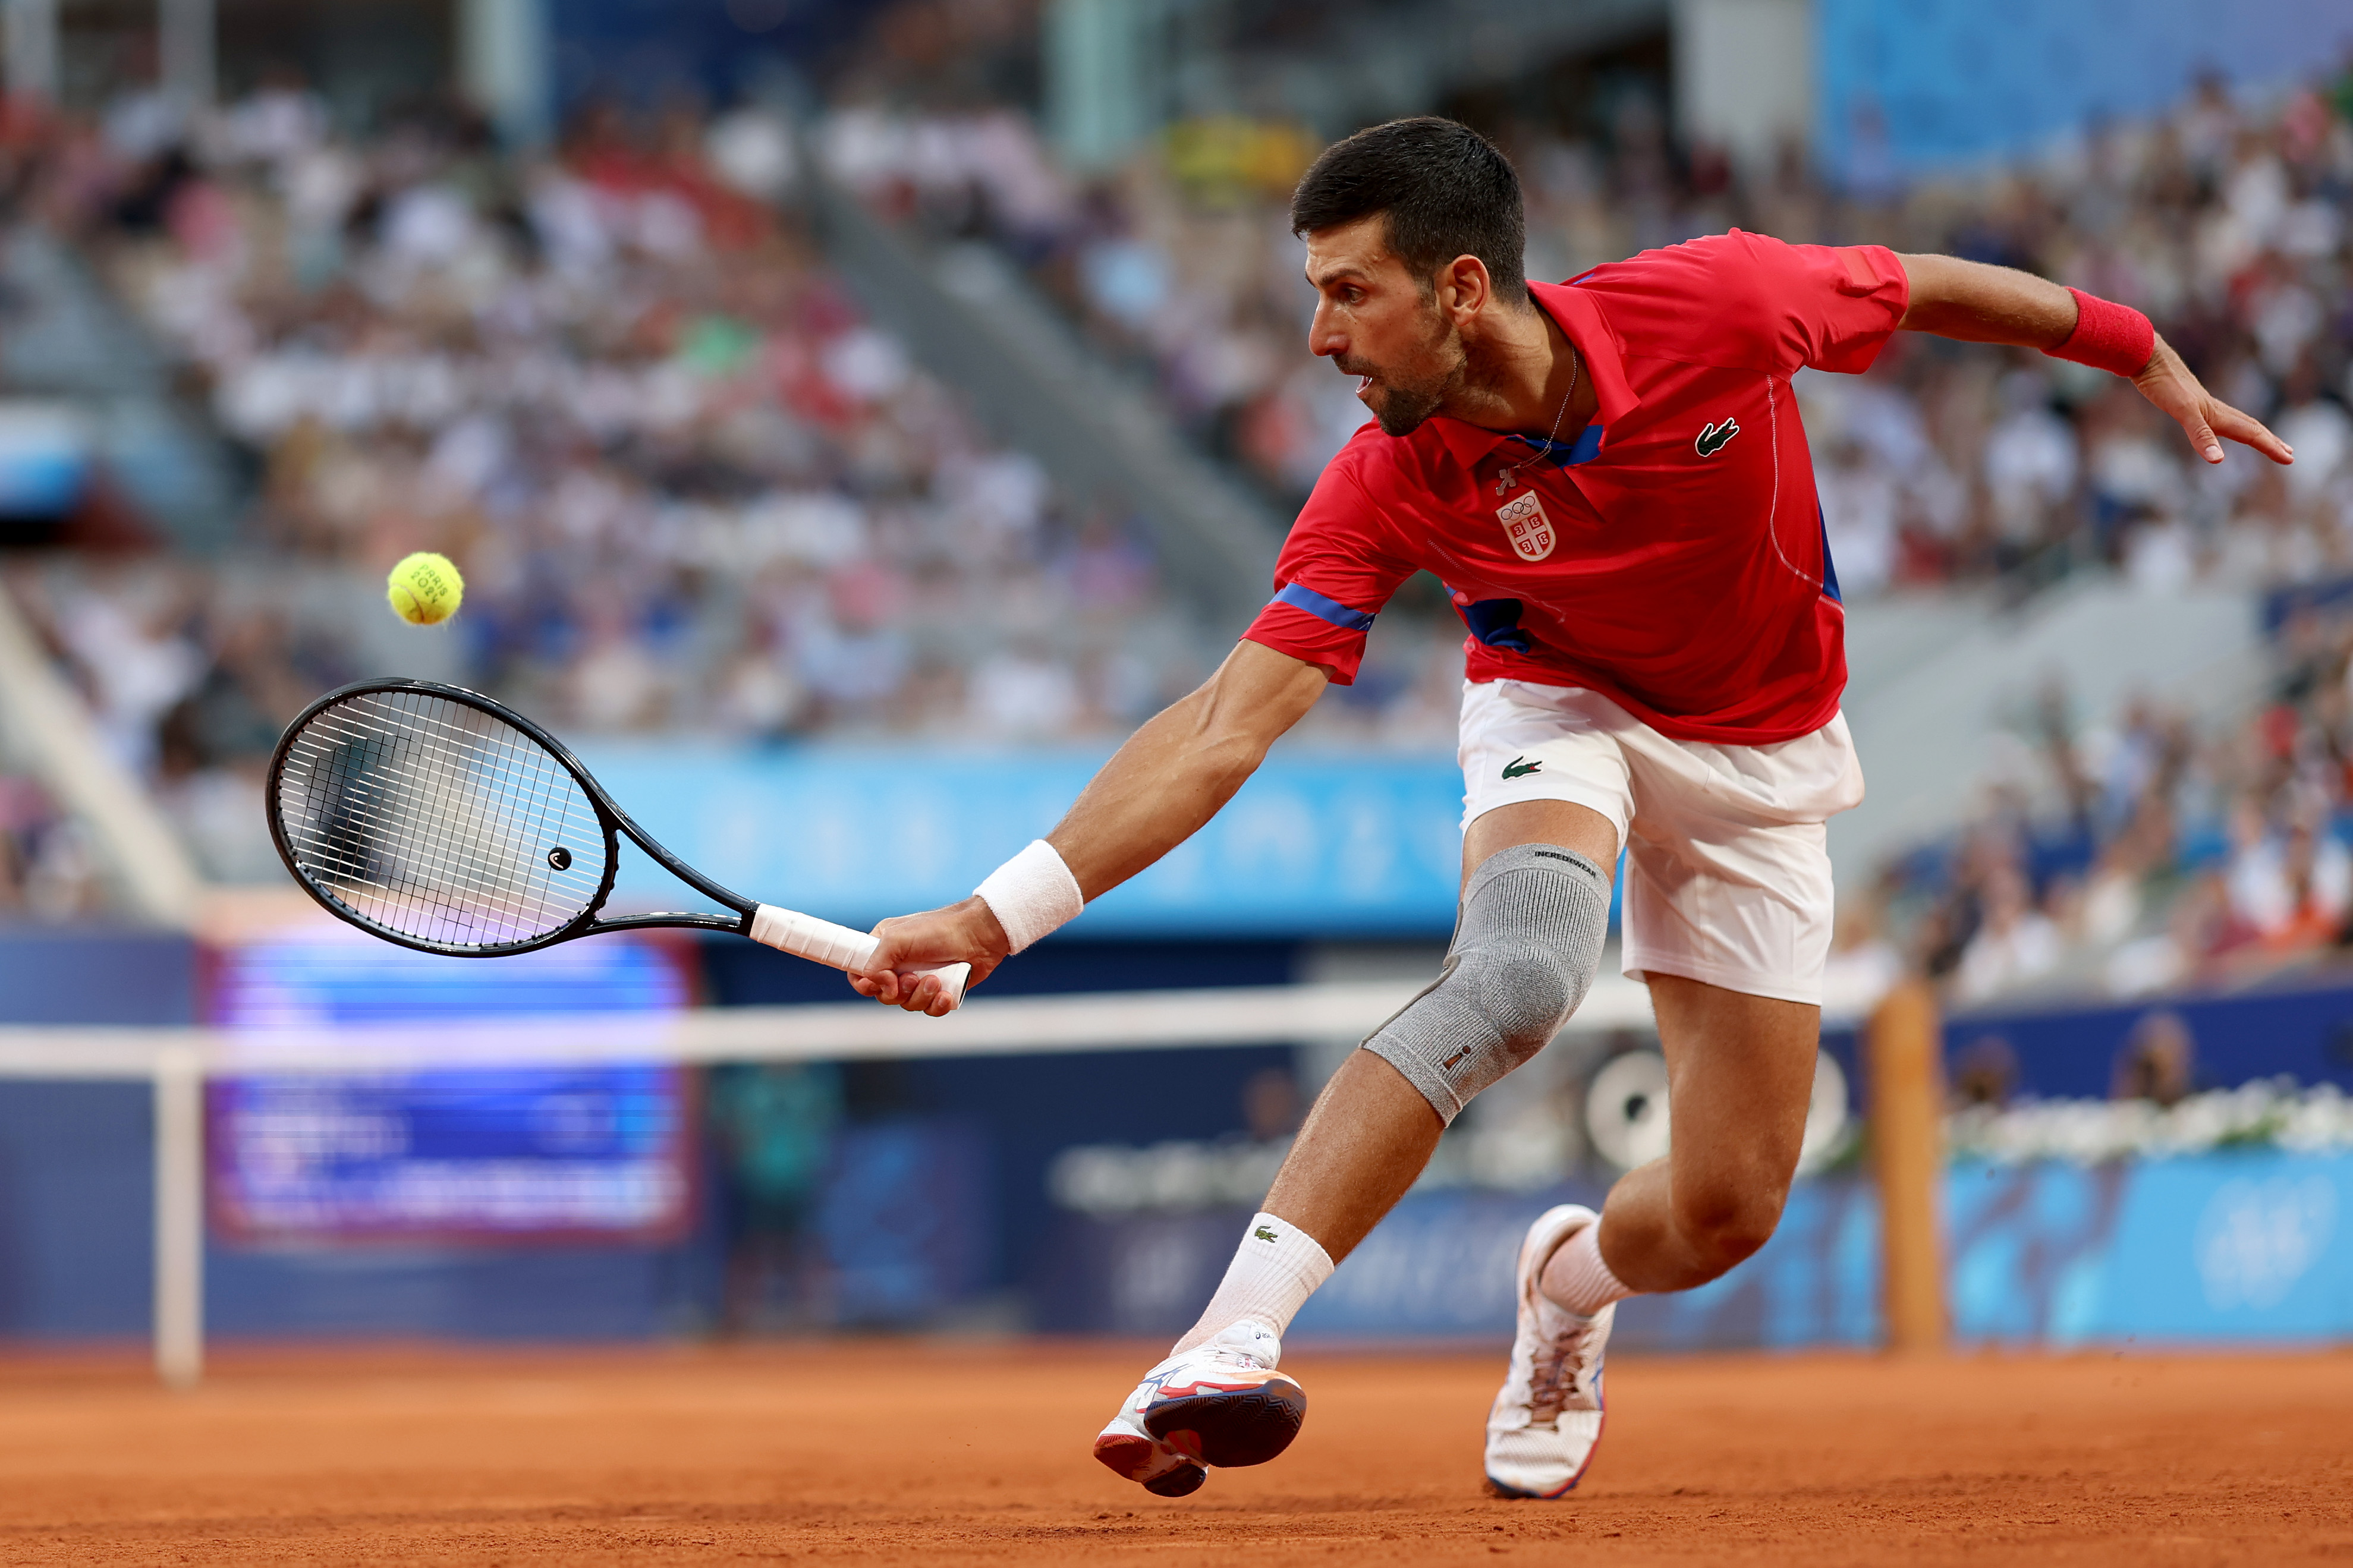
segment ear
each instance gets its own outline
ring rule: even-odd
[[[1492,281],[1482,260],[1467,253],[1439,268],[1434,279],[1436,303],[1459,327],[1466,324],[1482,311],[1493,300]]]

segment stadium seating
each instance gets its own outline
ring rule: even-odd
[[[237,543],[224,553],[51,557],[13,574],[18,597],[86,691],[118,753],[148,774],[215,877],[270,876],[248,805],[256,761],[293,706],[335,680],[390,668],[471,680],[582,731],[1042,742],[1115,735],[1215,658],[1223,634],[1172,595],[1144,534],[998,446],[851,299],[802,224],[796,141],[766,113],[582,118],[554,159],[502,159],[461,121],[424,118],[352,143],[299,93],[241,103],[184,143],[158,147],[61,124],[18,144],[21,226],[40,214],[133,310],[254,476]],[[2335,585],[2353,564],[2353,460],[2342,212],[2353,156],[2342,84],[2321,84],[2244,109],[2209,90],[2157,122],[2106,125],[2030,164],[1891,195],[1817,180],[1794,154],[1758,178],[1627,111],[1598,140],[1521,121],[1504,130],[1529,186],[1532,271],[1561,277],[1632,248],[1740,223],[1800,240],[1875,239],[2021,264],[2146,307],[2224,395],[2273,420],[2300,454],[2283,474],[2242,458],[2208,473],[2126,389],[2042,357],[1899,338],[1868,377],[1800,377],[1832,550],[1855,615],[1856,710],[1943,715],[1915,744],[1883,722],[1874,764],[1914,810],[1883,828],[1885,794],[1855,820],[1869,854],[1841,854],[1856,963],[1920,962],[1971,1001],[2042,986],[2129,993],[2297,963],[2331,948],[2348,903],[2339,837],[2346,654]],[[1108,362],[1152,385],[1174,424],[1278,502],[1294,501],[1357,419],[1345,380],[1311,360],[1282,196],[1313,147],[1278,124],[1186,121],[1112,179],[1071,176],[1018,110],[905,110],[872,95],[833,108],[809,137],[821,172],[919,243],[986,241],[1026,274]],[[1388,616],[1361,683],[1320,705],[1310,730],[1343,742],[1443,748],[1461,658],[1437,596],[1411,593]],[[2062,663],[2104,638],[2084,591],[2134,625],[2214,627],[2172,642],[2212,678],[2196,689],[2147,690],[2105,666],[2044,698],[2022,666],[1957,720],[1949,687],[1967,628]],[[468,608],[448,633],[410,634],[371,609],[375,572],[414,547],[449,548],[470,569]],[[2274,595],[2269,644],[2234,630],[2232,595]]]
[[[1198,675],[1213,652],[1159,587],[1156,561],[1117,515],[1058,494],[1033,459],[991,445],[897,341],[870,325],[774,195],[789,144],[764,115],[666,122],[650,143],[592,119],[557,161],[524,165],[434,121],[399,125],[363,146],[334,139],[307,99],[281,94],[241,104],[188,144],[140,150],[65,125],[23,153],[43,209],[136,312],[255,476],[237,540],[225,553],[50,557],[17,574],[18,598],[74,667],[124,758],[154,777],[218,877],[266,875],[269,856],[243,822],[254,764],[301,700],[344,678],[389,670],[460,679],[512,698],[574,731],[687,731],[755,740],[817,733],[1037,742],[1116,731]],[[383,568],[413,547],[447,549],[469,572],[466,610],[447,632],[411,635],[368,607]]]

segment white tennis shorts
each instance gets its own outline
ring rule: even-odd
[[[1747,994],[1819,1005],[1832,930],[1833,893],[1824,821],[1863,799],[1862,775],[1842,713],[1811,734],[1775,744],[1745,746],[1671,740],[1592,690],[1505,680],[1465,685],[1458,752],[1466,781],[1464,826],[1493,809],[1527,800],[1559,800],[1587,806],[1610,820],[1625,850],[1622,968],[1630,979],[1676,975]]]

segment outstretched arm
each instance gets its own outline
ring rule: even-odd
[[[1146,868],[1205,825],[1253,773],[1272,743],[1305,714],[1327,682],[1323,668],[1245,639],[1205,684],[1145,723],[1104,765],[1048,838],[1090,900]],[[913,1011],[943,1014],[948,1009],[935,979],[927,976],[903,988],[896,970],[913,965],[967,962],[976,984],[1008,955],[1009,942],[993,910],[976,895],[928,913],[886,920],[874,930],[881,942],[868,969],[850,977],[860,994]]]
[[[2078,308],[2074,296],[2059,285],[2021,271],[1937,255],[1901,255],[1910,285],[1909,303],[1900,327],[1958,340],[2010,344],[2050,351],[2061,348],[2077,330]],[[2292,462],[2292,450],[2258,420],[2214,398],[2158,335],[2147,363],[2130,377],[2145,397],[2181,426],[2194,449],[2210,464],[2223,460],[2222,438],[2246,445],[2281,465]]]

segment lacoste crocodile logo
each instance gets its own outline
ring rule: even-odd
[[[1540,772],[1542,765],[1541,761],[1530,762],[1523,758],[1517,758],[1502,769],[1502,778],[1507,781]]]
[[[1702,458],[1713,456],[1741,431],[1735,418],[1728,417],[1719,424],[1711,423],[1704,427],[1695,439],[1695,449]]]
[[[1278,1236],[1270,1226],[1261,1226],[1254,1229],[1253,1234],[1256,1238],[1271,1243],[1279,1240]]]

